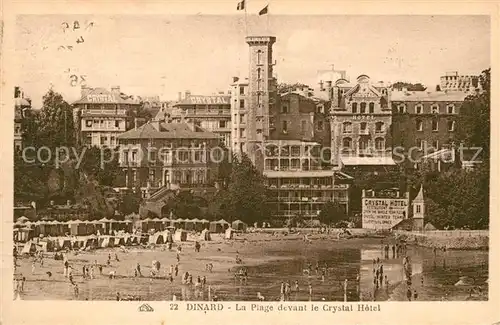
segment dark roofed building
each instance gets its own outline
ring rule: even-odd
[[[151,121],[142,126],[128,131],[118,136],[120,148],[120,166],[124,172],[126,187],[131,188],[140,187],[145,197],[173,184],[192,187],[212,185],[217,171],[217,160],[222,153],[212,149],[218,146],[219,136],[192,123],[167,123],[159,121]]]

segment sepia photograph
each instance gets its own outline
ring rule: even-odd
[[[13,128],[4,127],[4,132],[13,132],[12,155],[13,195],[12,217],[8,216],[8,232],[13,240],[6,261],[13,264],[11,299],[18,301],[138,301],[139,311],[151,312],[153,308],[145,302],[166,301],[187,303],[187,310],[216,310],[226,302],[251,302],[252,311],[309,311],[305,302],[326,302],[320,308],[327,313],[380,311],[380,302],[403,302],[404,306],[426,302],[489,301],[490,293],[490,167],[491,38],[491,15],[283,14],[272,1],[236,0],[223,3],[229,14],[108,14],[93,10],[93,14],[17,14],[13,19],[12,86],[5,92],[3,110],[12,110]]]

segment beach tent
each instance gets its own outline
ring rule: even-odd
[[[186,219],[184,222],[184,229],[188,231],[194,230],[195,228],[195,223],[194,221],[190,219]]]
[[[221,220],[211,222],[209,230],[212,232],[217,233],[221,233],[225,231],[230,226],[229,223],[222,219],[219,219]]]
[[[32,241],[28,241],[24,246],[21,252],[21,254],[30,254],[30,255],[36,252],[37,250],[36,244]]]
[[[205,241],[209,241],[211,240],[210,231],[207,229],[203,229],[201,233],[200,240]]]
[[[163,244],[163,237],[161,233],[156,233],[152,235],[150,235],[149,240],[149,244]]]
[[[175,227],[176,228],[182,228],[184,226],[185,220],[181,218],[176,219],[171,221],[171,226]]]
[[[240,220],[237,220],[232,223],[232,228],[236,230],[243,231],[245,232],[247,228],[247,224]]]
[[[199,219],[196,218],[191,220],[193,224],[194,228],[194,230],[199,232],[200,231],[204,229],[202,221]]]
[[[70,249],[71,247],[71,240],[68,238],[59,238],[59,245],[60,249]]]
[[[201,219],[200,222],[202,226],[201,228],[204,229],[208,229],[209,227],[210,221],[209,221],[205,219]]]
[[[115,246],[121,246],[125,245],[125,238],[121,236],[120,237],[116,237],[115,240]]]
[[[127,234],[124,238],[125,246],[128,246],[132,244],[132,236],[128,235]]]
[[[30,220],[27,217],[23,216],[22,216],[20,217],[16,220],[16,223],[20,223],[21,224],[26,222]]]
[[[85,247],[90,247],[88,248],[94,249],[96,248],[98,244],[97,242],[97,238],[92,236],[88,238],[85,244]]]
[[[100,238],[99,239],[99,247],[101,248],[105,248],[109,246],[109,237],[102,237]]]
[[[158,234],[163,237],[163,243],[173,242],[173,237],[172,233],[168,230],[165,230]]]
[[[233,239],[234,231],[234,229],[230,228],[229,228],[225,230],[225,239]]]
[[[430,231],[437,230],[437,228],[433,225],[431,223],[427,223],[424,227],[425,232],[426,231]]]
[[[187,233],[186,231],[182,229],[178,229],[175,233],[174,236],[174,240],[178,242],[182,242],[187,240]]]
[[[117,238],[113,236],[109,236],[108,247],[113,247],[117,245],[115,244],[117,239],[115,239]]]
[[[26,242],[33,238],[33,231],[29,228],[25,227],[18,229],[18,241],[21,242]]]

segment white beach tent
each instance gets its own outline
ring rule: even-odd
[[[200,240],[205,241],[211,241],[211,237],[210,232],[208,229],[204,229],[204,231],[203,229],[200,236]]]

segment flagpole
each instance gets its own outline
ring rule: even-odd
[[[244,7],[245,23],[245,37],[248,37],[248,33],[247,18],[247,7],[246,0],[244,0]]]
[[[271,35],[270,30],[270,4],[271,0],[268,1],[267,10],[268,8],[267,13],[267,25],[268,35]]]

